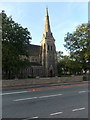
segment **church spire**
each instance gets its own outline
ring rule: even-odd
[[[48,8],[46,8],[46,12],[45,21],[44,30],[44,34],[48,33],[47,32],[51,33],[49,20]]]

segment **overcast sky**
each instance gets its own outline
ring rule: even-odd
[[[4,2],[0,2],[0,11],[3,10],[5,10],[6,14],[9,16],[11,15],[14,21],[19,23],[20,24],[24,27],[27,27],[30,32],[31,32],[32,40],[31,44],[33,44],[40,45],[40,41],[41,41],[44,29],[45,16],[46,12],[46,7],[48,7],[49,14],[50,20],[50,22],[51,30],[56,41],[55,42],[57,51],[63,51],[65,55],[66,54],[67,54],[63,45],[64,43],[64,38],[66,33],[68,32],[72,33],[76,28],[79,25],[83,23],[87,23],[88,21],[88,2]]]

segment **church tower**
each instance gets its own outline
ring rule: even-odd
[[[44,72],[45,76],[55,76],[57,73],[57,68],[56,63],[57,65],[56,49],[55,44],[55,40],[51,31],[50,27],[49,16],[48,12],[48,8],[46,8],[46,13],[45,20],[44,31],[43,36],[41,42],[41,52],[42,50],[41,55],[41,59],[42,65],[44,68]]]

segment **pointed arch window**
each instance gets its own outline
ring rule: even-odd
[[[44,50],[45,48],[45,42],[44,44]]]
[[[44,42],[44,52],[46,48],[45,49],[46,46]]]
[[[49,44],[48,46],[48,51],[49,49]]]
[[[51,52],[52,50],[52,45],[51,47]]]

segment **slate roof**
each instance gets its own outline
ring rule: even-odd
[[[37,45],[30,44],[26,46],[28,47],[27,48],[29,52],[30,57],[31,56],[39,56],[41,48],[41,46]]]

